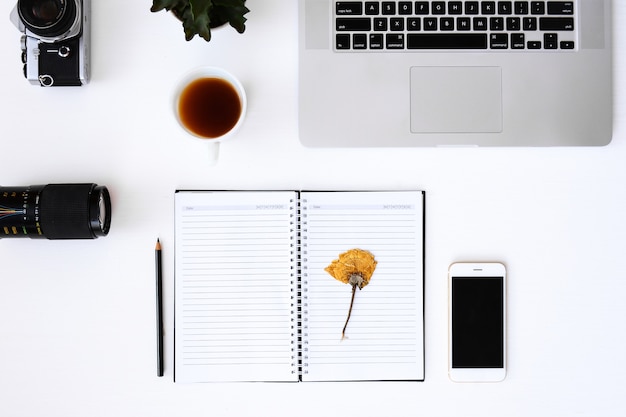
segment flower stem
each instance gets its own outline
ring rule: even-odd
[[[345,333],[348,323],[350,319],[355,295],[357,286],[357,284],[352,284],[352,292],[350,305],[346,321],[344,326],[342,330],[342,341],[345,337]]]

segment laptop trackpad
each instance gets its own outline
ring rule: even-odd
[[[500,67],[412,67],[410,72],[411,94],[411,132],[416,133],[496,133],[502,131],[502,72]]]

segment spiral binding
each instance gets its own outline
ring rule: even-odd
[[[307,200],[305,199],[298,204],[299,222],[298,228],[299,244],[299,261],[300,275],[299,286],[300,290],[299,307],[299,323],[300,359],[300,378],[302,381],[302,375],[308,374],[308,289],[307,240],[307,231],[308,226],[307,217]]]
[[[291,360],[292,374],[297,374],[300,380],[301,364],[301,336],[300,323],[301,317],[300,308],[300,299],[301,293],[299,276],[300,278],[300,235],[299,226],[300,220],[299,209],[299,201],[292,199],[290,201],[290,226],[291,242],[290,246],[291,264],[291,291],[290,299],[291,321]]]
[[[299,380],[302,380],[302,375],[307,373],[308,348],[305,345],[309,343],[306,340],[308,327],[306,323],[307,306],[308,306],[306,291],[308,273],[306,264],[303,257],[306,253],[306,246],[302,234],[306,229],[306,207],[303,208],[301,201],[297,200],[290,200],[291,205],[290,210],[292,211],[290,224],[292,236],[291,253],[292,270],[291,275],[291,307],[292,321],[291,330],[292,374],[297,374]]]

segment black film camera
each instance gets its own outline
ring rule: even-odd
[[[24,76],[33,84],[47,87],[54,86],[78,86],[86,84],[89,79],[90,17],[90,0],[19,0],[11,13],[11,20],[18,29],[25,34],[21,37],[22,61],[24,65]]]

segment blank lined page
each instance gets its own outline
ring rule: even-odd
[[[423,277],[423,192],[302,192],[301,197],[302,211],[303,305],[303,381],[360,380],[420,380],[424,379]],[[356,290],[352,313],[343,341],[341,334],[348,312],[351,295],[351,286],[337,281],[324,270],[340,254],[354,248],[366,250],[373,254],[378,263],[370,283],[361,290]]]
[[[296,202],[297,192],[198,192],[182,191],[175,194],[176,263],[175,306],[175,381],[180,382],[230,381],[294,381],[298,380],[297,357],[297,332],[293,321],[296,301]]]

